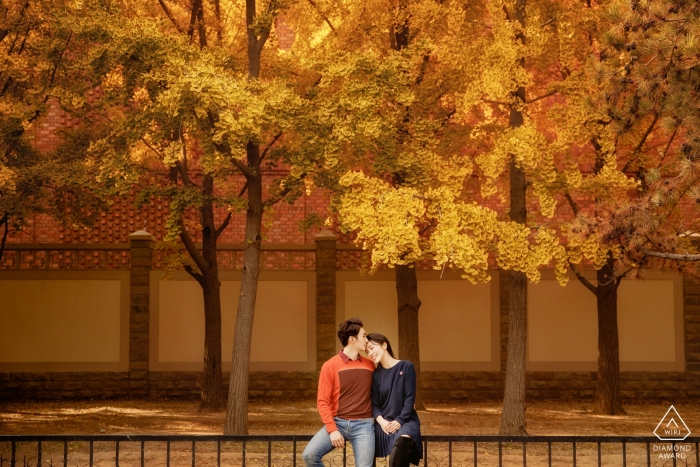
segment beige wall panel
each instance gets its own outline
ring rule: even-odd
[[[537,284],[529,284],[528,291],[528,349],[529,361],[535,362],[550,361],[581,362],[580,361],[597,361],[597,329],[596,300],[594,295],[580,283],[571,281],[564,288],[555,280],[542,280]]]
[[[674,280],[629,280],[622,282],[618,291],[618,321],[620,340],[620,360],[634,362],[676,362],[676,334],[674,318]]]
[[[259,362],[277,361],[282,362],[306,362],[308,358],[307,331],[307,281],[259,281],[250,361]],[[204,314],[201,287],[194,281],[169,280],[159,282],[158,362],[202,362],[204,341]],[[240,281],[222,281],[221,291],[222,309],[222,357],[224,361],[230,361],[232,349]]]
[[[120,362],[120,348],[121,280],[0,280],[0,287],[0,362]]]
[[[470,361],[492,361],[491,336],[491,296],[490,284],[473,285],[463,280],[420,280],[418,286],[420,299],[422,303],[419,315],[421,361],[457,362]],[[344,318],[359,317],[364,321],[366,332],[380,332],[385,334],[393,344],[398,342],[397,300],[395,282],[383,280],[367,281],[357,281],[345,280]],[[394,344],[394,350],[398,352],[398,345]]]
[[[626,371],[683,371],[682,279],[680,275],[648,270],[646,280],[623,280],[618,291],[618,316],[621,370]],[[595,370],[597,365],[597,313],[595,296],[573,278],[566,287],[561,287],[556,280],[543,280],[539,283],[528,285],[528,369],[540,371],[555,370]],[[595,284],[594,276],[588,278]]]
[[[491,325],[491,292],[489,283],[473,285],[465,280],[435,281],[420,281],[419,288],[422,304],[419,315],[421,361],[431,361],[452,362],[469,361],[486,362],[492,360]]]
[[[369,333],[378,332],[386,335],[390,342],[398,344],[397,300],[395,282],[391,281],[378,280],[376,281],[345,281],[345,306],[344,319],[359,317],[363,321],[365,330]],[[398,356],[398,345],[392,345],[394,350]]]
[[[259,285],[253,332],[253,345],[251,351],[251,360],[255,362],[280,361],[306,362],[308,358],[307,307],[307,289],[308,285],[306,281],[260,281]],[[231,334],[228,347],[229,356],[232,350],[233,334]],[[237,304],[238,291],[235,296]],[[231,329],[235,328],[235,322]]]

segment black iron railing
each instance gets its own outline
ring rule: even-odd
[[[112,465],[116,466],[187,465],[204,465],[252,467],[304,467],[301,453],[312,436],[304,435],[237,436],[207,435],[0,435],[0,467],[59,466],[93,466]],[[424,455],[420,467],[428,467],[553,466],[593,467],[614,466],[700,466],[699,437],[689,437],[682,441],[660,441],[655,437],[612,436],[423,436]],[[323,459],[327,467],[350,467],[355,466],[351,446],[334,451]],[[386,465],[386,459],[377,459],[377,466]]]

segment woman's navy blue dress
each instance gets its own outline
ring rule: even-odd
[[[373,414],[375,419],[380,415],[388,421],[397,421],[401,426],[398,431],[390,435],[383,431],[379,423],[375,422],[375,457],[385,457],[390,454],[397,438],[405,434],[411,437],[415,444],[411,454],[411,463],[417,465],[422,457],[422,444],[420,430],[420,421],[414,407],[416,392],[416,374],[414,366],[410,361],[401,360],[391,368],[378,367],[373,374],[372,396]]]

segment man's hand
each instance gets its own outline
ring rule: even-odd
[[[330,437],[331,443],[332,444],[334,448],[341,448],[344,446],[345,442],[344,437],[340,434],[341,433],[337,430],[330,433]]]

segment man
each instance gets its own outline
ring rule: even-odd
[[[352,444],[356,467],[373,467],[375,444],[371,397],[372,374],[374,370],[374,363],[368,358],[363,358],[359,351],[364,351],[367,343],[366,334],[361,320],[353,317],[339,325],[338,337],[343,348],[338,354],[324,363],[320,372],[317,402],[318,411],[325,426],[312,438],[302,455],[307,467],[324,467],[322,457],[336,448],[342,448],[347,440]]]

